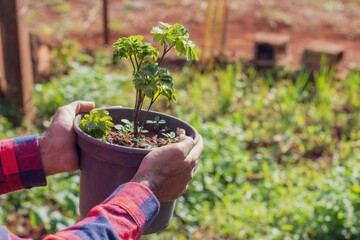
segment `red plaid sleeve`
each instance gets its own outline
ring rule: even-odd
[[[144,229],[146,229],[158,214],[160,205],[154,194],[147,188],[140,184],[131,182],[118,187],[111,196],[102,203],[94,207],[89,213],[87,217],[75,225],[53,235],[49,235],[44,239],[71,239],[87,240],[98,239],[104,240],[109,239],[139,239]],[[0,194],[36,186],[42,186],[46,185],[46,180],[42,166],[37,135],[0,141]],[[0,240],[9,240],[22,239],[13,234],[4,226],[0,226]]]
[[[39,148],[38,139],[38,135],[29,136],[0,141],[0,194],[27,188],[38,186],[46,186],[46,178],[44,174]]]
[[[158,213],[160,205],[154,194],[146,187],[138,183],[130,182],[131,183],[124,184],[118,187],[111,196],[102,203],[92,208],[87,217],[80,222],[73,226],[61,231],[54,235],[50,235],[45,238],[46,240],[75,239],[83,240],[102,239],[100,240],[124,239],[128,240],[139,239],[143,231],[154,219]]]
[[[92,208],[87,217],[75,225],[65,229],[53,235],[48,235],[44,240],[91,240],[95,239],[108,240],[118,239],[127,240],[139,239],[143,231],[154,219],[158,213],[160,205],[153,193],[146,187],[138,183],[131,182],[122,185],[117,188],[111,196],[102,203]],[[22,239],[9,232],[3,225],[0,229],[0,239],[12,240],[17,239]]]

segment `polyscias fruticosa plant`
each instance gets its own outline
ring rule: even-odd
[[[133,82],[136,92],[136,98],[134,107],[133,124],[133,132],[136,142],[139,136],[139,132],[143,131],[143,128],[146,121],[146,116],[153,104],[162,97],[166,97],[168,104],[172,100],[176,101],[177,98],[175,92],[173,79],[169,71],[165,68],[160,67],[166,54],[173,48],[177,51],[178,56],[184,55],[188,61],[199,59],[195,51],[195,44],[189,40],[188,30],[180,24],[171,25],[166,23],[161,23],[161,25],[152,28],[151,33],[153,36],[153,41],[160,44],[163,47],[161,56],[159,58],[160,50],[153,47],[149,42],[143,42],[143,36],[139,35],[120,38],[113,44],[113,62],[119,62],[122,58],[130,60],[133,69],[132,73],[133,77]],[[144,122],[140,124],[140,115],[145,101],[149,101],[146,114],[144,118]],[[104,135],[108,135],[107,131]]]

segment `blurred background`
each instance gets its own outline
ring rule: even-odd
[[[200,61],[191,63],[173,53],[165,58],[164,62],[173,75],[178,101],[167,106],[165,101],[159,102],[151,109],[176,116],[192,124],[204,138],[205,149],[193,181],[186,193],[178,199],[173,219],[170,226],[159,234],[143,236],[144,239],[360,239],[360,123],[360,0],[220,0],[197,1],[183,0],[87,0],[45,0],[41,1],[19,0],[0,0],[1,41],[0,50],[0,139],[44,132],[50,126],[52,116],[58,107],[76,100],[93,100],[98,107],[120,105],[132,108],[135,97],[130,67],[125,61],[115,65],[112,61],[112,45],[118,38],[133,35],[145,35],[145,41],[152,42],[150,30],[161,22],[180,23],[189,29],[190,39],[196,43]],[[79,172],[48,177],[48,187],[21,191],[0,196],[0,222],[20,236],[39,239],[73,224],[80,219],[78,208]]]

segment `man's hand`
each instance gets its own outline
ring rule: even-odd
[[[203,150],[203,143],[201,135],[198,142],[195,146],[192,138],[185,136],[183,130],[178,131],[179,137],[179,142],[162,147],[159,148],[152,151],[145,157],[131,182],[138,182],[150,188],[153,192],[160,202],[169,202],[174,200],[184,193],[193,177],[193,174]]]
[[[46,176],[64,172],[71,172],[76,170],[79,168],[78,155],[76,148],[76,136],[73,130],[73,122],[75,117],[78,113],[91,111],[95,106],[93,102],[77,101],[59,108],[56,112],[47,133],[39,138],[40,151],[44,170]]]

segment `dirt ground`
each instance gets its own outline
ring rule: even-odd
[[[227,56],[234,60],[244,57],[251,60],[254,50],[254,39],[255,33],[260,31],[264,32],[283,33],[290,35],[288,49],[293,65],[297,66],[306,44],[314,40],[319,40],[342,44],[345,48],[345,53],[342,65],[347,67],[358,66],[360,62],[360,0],[235,0],[228,0],[227,4],[229,8],[225,48]],[[177,0],[124,0],[120,1],[108,0],[110,35],[110,43],[114,42],[117,38],[137,34],[142,34],[150,41],[149,30],[160,22],[174,23],[178,22],[189,28],[191,37],[198,46],[202,47],[205,26],[208,1]],[[27,17],[30,28],[35,32],[41,35],[61,40],[65,38],[72,38],[80,41],[83,46],[91,49],[101,46],[103,42],[102,7],[102,0],[57,0],[35,1],[27,0]]]

